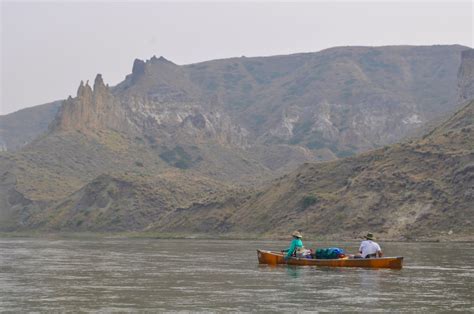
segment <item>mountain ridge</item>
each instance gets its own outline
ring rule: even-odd
[[[163,58],[152,57],[148,63],[137,59],[134,63],[132,72],[125,81],[110,89],[113,94],[122,89],[133,77],[137,77],[137,69],[141,67],[144,75],[146,67],[152,76],[149,82],[155,82],[148,92],[137,93],[151,101],[154,97],[171,97],[172,102],[185,100],[194,102],[201,107],[206,106],[221,107],[221,111],[226,112],[234,122],[251,133],[254,140],[263,143],[282,141],[289,145],[299,144],[314,149],[321,146],[331,149],[333,154],[327,158],[334,158],[335,150],[339,150],[343,153],[355,150],[345,144],[351,140],[360,141],[356,146],[356,152],[393,142],[403,136],[403,127],[388,138],[380,137],[376,134],[385,131],[377,130],[384,125],[374,126],[377,128],[368,132],[361,130],[337,131],[342,126],[328,124],[322,119],[319,126],[312,124],[311,129],[319,138],[318,129],[323,129],[324,140],[319,143],[312,142],[305,136],[301,137],[301,132],[293,132],[294,128],[305,133],[311,121],[305,121],[300,117],[314,115],[328,106],[334,108],[328,112],[329,118],[333,115],[342,116],[341,111],[348,106],[343,98],[331,100],[331,95],[324,96],[324,90],[331,90],[346,89],[338,93],[351,93],[351,87],[343,85],[339,89],[338,85],[316,87],[315,93],[301,98],[298,94],[298,88],[289,85],[283,86],[276,85],[267,92],[260,90],[260,86],[267,86],[269,82],[273,82],[304,65],[308,66],[316,62],[314,65],[324,71],[324,64],[332,65],[338,67],[351,64],[347,58],[356,58],[354,65],[365,67],[369,74],[376,75],[373,69],[380,65],[393,63],[397,59],[390,56],[418,55],[428,60],[431,54],[440,56],[433,59],[436,63],[445,62],[440,60],[451,60],[451,65],[442,67],[440,71],[451,70],[450,79],[455,84],[456,72],[451,68],[457,68],[460,56],[455,56],[467,47],[456,45],[450,46],[404,46],[370,47],[339,47],[329,48],[316,53],[312,52],[268,57],[236,58],[213,60],[187,65],[177,65]],[[411,128],[410,123],[416,127],[418,123],[433,119],[433,114],[425,118],[419,113],[412,111],[420,111],[414,107],[408,111],[401,106],[396,110],[400,112],[406,111],[405,116],[398,119],[405,121],[402,126],[406,125]],[[170,78],[161,79],[154,74],[153,67],[163,68],[163,64],[175,69],[179,69],[180,77],[185,77],[182,82],[187,81],[183,86],[172,71],[168,71],[169,77],[176,77],[169,82]],[[376,106],[366,112],[361,105],[354,103],[348,117],[352,119],[359,119],[352,122],[360,124],[364,122],[359,116],[375,113],[380,110]],[[303,78],[289,77],[291,81],[281,82],[285,84],[294,82],[300,85],[319,81],[312,72],[302,73]],[[375,90],[363,96],[369,103],[375,101],[379,103],[396,102],[407,102],[403,99],[395,100],[380,98],[379,100],[367,98],[372,92],[372,98],[379,92]],[[454,98],[454,92],[447,93],[446,89],[434,97],[435,101],[446,107],[446,94],[453,93],[450,97]],[[447,111],[441,107],[435,110],[424,110],[424,114],[436,112],[435,116]],[[337,81],[331,71],[323,75],[331,81],[334,85]],[[372,118],[372,123],[387,113],[380,112]],[[356,90],[364,90],[364,86],[356,85],[352,87]],[[229,92],[221,91],[220,85],[230,88]],[[415,65],[419,57],[413,57],[411,62]],[[443,90],[439,86],[435,86],[429,90]],[[349,75],[346,81],[349,85],[353,79]],[[260,105],[255,106],[255,97],[258,97]],[[200,86],[201,92],[194,87],[190,87],[191,83],[196,86]],[[235,61],[241,70],[233,69]],[[397,84],[385,84],[383,88],[387,88],[392,85],[397,86]],[[278,109],[279,105],[283,100],[283,109]],[[185,93],[190,99],[181,99]],[[244,79],[240,85],[233,83]],[[413,89],[427,90],[421,86]],[[296,93],[296,99],[290,93]],[[355,95],[351,95],[350,99],[355,99]],[[379,57],[386,53],[387,57]],[[396,62],[402,61],[401,66],[405,57]],[[270,114],[269,109],[276,112]],[[261,67],[269,69],[262,71]],[[431,81],[430,74],[427,78]],[[382,83],[383,79],[377,78]],[[169,93],[174,89],[174,94]],[[364,58],[358,57],[358,53]],[[440,63],[436,66],[440,69]],[[323,88],[322,92],[317,88]],[[277,99],[273,95],[279,95]],[[171,99],[165,99],[168,103]],[[336,109],[338,105],[342,109]],[[267,130],[263,134],[261,130]],[[247,106],[246,110],[242,105]],[[322,62],[319,66],[317,62]],[[294,101],[298,102],[292,105]],[[160,79],[162,83],[158,83]]]

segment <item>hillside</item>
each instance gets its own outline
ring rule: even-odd
[[[450,119],[421,140],[394,145],[340,161],[317,164],[305,164],[295,172],[278,180],[271,186],[241,208],[231,220],[237,230],[244,226],[247,231],[262,231],[267,234],[280,234],[299,227],[311,235],[322,235],[336,237],[350,237],[358,235],[368,230],[375,232],[383,238],[406,239],[431,239],[442,238],[473,239],[474,231],[474,102],[470,102]]]
[[[136,230],[172,233],[217,233],[241,236],[247,234],[268,237],[284,236],[294,229],[303,229],[308,236],[338,239],[351,239],[370,229],[383,239],[414,240],[472,240],[474,233],[474,163],[474,102],[471,101],[449,119],[421,139],[405,143],[397,144],[341,160],[321,163],[306,163],[292,173],[275,180],[268,186],[256,192],[230,189],[223,193],[216,183],[201,181],[195,177],[187,177],[186,181],[169,174],[153,184],[147,176],[139,180],[101,176],[69,197],[55,208],[44,211],[28,223],[47,230],[80,230],[113,231]],[[207,195],[206,190],[215,192],[212,197],[200,198],[196,195]],[[194,199],[188,192],[190,185],[196,189]]]
[[[323,163],[306,163],[348,156],[396,141],[424,123],[456,108],[456,101],[469,96],[471,54],[461,52],[462,46],[436,46],[432,47],[342,47],[311,54],[218,60],[187,66],[179,66],[161,57],[145,61],[135,60],[131,74],[119,85],[110,88],[98,74],[93,85],[81,82],[76,96],[65,99],[47,130],[18,151],[0,153],[0,230],[123,231],[141,231],[278,235],[294,228],[301,228],[315,235],[350,237],[363,227],[391,238],[410,237],[409,230],[417,237],[449,232],[459,239],[471,235],[469,215],[472,153],[472,104],[468,105],[423,138],[370,151],[354,157]],[[298,167],[297,171],[286,175],[268,185],[268,181]]]
[[[62,103],[62,101],[55,101],[55,102],[24,109],[18,111],[7,115],[0,115],[0,151],[16,151],[32,141],[47,130],[49,125],[53,119]]]
[[[269,237],[285,236],[295,229],[302,229],[308,236],[330,239],[356,239],[369,230],[376,233],[381,239],[406,240],[474,240],[474,102],[472,101],[422,139],[390,146],[341,160],[321,163],[306,163],[292,173],[275,180],[266,188],[254,193],[244,193],[217,204],[197,204],[183,211],[174,213],[155,223],[153,229],[162,232],[204,233],[209,232],[225,233],[240,236],[247,234]]]
[[[426,122],[449,111],[458,102],[457,77],[461,53],[466,48],[458,46],[441,46],[423,47],[395,46],[391,47],[340,47],[312,53],[270,57],[224,59],[183,66],[179,66],[163,58],[153,58],[146,62],[136,60],[131,74],[113,90],[114,94],[127,99],[134,98],[139,111],[147,111],[148,115],[159,115],[160,104],[165,103],[169,111],[169,103],[186,104],[206,117],[215,112],[228,117],[232,123],[240,128],[247,143],[253,148],[260,150],[281,145],[301,147],[312,151],[315,159],[324,160],[350,155],[397,141]],[[135,100],[147,95],[148,102]],[[184,113],[171,110],[170,114],[180,114]]]

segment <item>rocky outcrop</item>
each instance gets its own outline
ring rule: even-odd
[[[162,144],[180,143],[197,144],[211,144],[211,143],[228,146],[240,149],[248,146],[248,138],[249,132],[234,122],[227,114],[220,111],[212,110],[208,110],[206,105],[198,102],[158,102],[145,97],[134,97],[127,100],[128,115],[128,121],[139,133],[144,134],[148,138],[153,138],[154,142]]]
[[[158,58],[154,56],[149,60],[144,61],[137,59],[134,62],[131,74],[127,76],[125,80],[114,88],[114,95],[123,99],[134,97],[144,97],[151,101],[160,102],[195,102],[199,100],[199,92],[191,81],[184,68],[162,57]]]
[[[54,121],[51,126],[52,131],[67,131],[76,130],[87,133],[106,128],[118,130],[127,130],[124,114],[120,101],[113,96],[108,85],[104,84],[101,74],[97,74],[94,83],[93,88],[90,86],[88,80],[85,84],[81,81],[75,98],[70,97],[64,101]]]
[[[135,60],[132,74],[126,79],[130,82],[138,81],[133,87],[118,86],[114,92],[104,84],[102,77],[99,73],[94,82],[93,88],[87,83],[81,82],[75,98],[70,97],[63,103],[51,128],[53,132],[60,131],[79,131],[86,134],[100,130],[109,129],[125,133],[129,136],[144,136],[148,138],[152,138],[154,143],[159,143],[163,145],[173,145],[177,143],[199,144],[214,143],[242,148],[247,147],[247,137],[248,133],[245,129],[234,123],[228,115],[222,112],[209,110],[207,104],[197,101],[163,101],[163,97],[171,96],[165,92],[158,98],[152,93],[142,91],[145,86],[153,91],[157,85],[161,88],[166,84],[163,80],[171,77],[155,71],[154,66],[166,72],[178,67],[167,59],[154,57],[146,63],[140,60]],[[149,79],[149,75],[161,77],[155,80]]]
[[[474,49],[470,49],[462,52],[461,61],[461,65],[458,73],[459,83],[459,90],[460,100],[463,101],[474,99]]]
[[[130,78],[133,83],[135,83],[144,75],[145,71],[145,66],[146,66],[144,61],[139,59],[135,59],[133,64],[132,71]]]

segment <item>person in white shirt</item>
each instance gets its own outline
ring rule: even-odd
[[[375,238],[372,233],[368,233],[364,238],[367,240],[362,241],[362,242],[359,249],[359,253],[360,253],[362,258],[382,257],[383,255],[382,251],[378,243],[374,242]]]

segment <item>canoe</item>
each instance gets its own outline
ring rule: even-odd
[[[403,257],[363,258],[352,258],[330,259],[312,259],[291,257],[286,262],[282,253],[263,250],[257,250],[259,264],[264,264],[273,265],[282,264],[302,266],[316,266],[339,267],[355,267],[400,269],[402,268]]]

